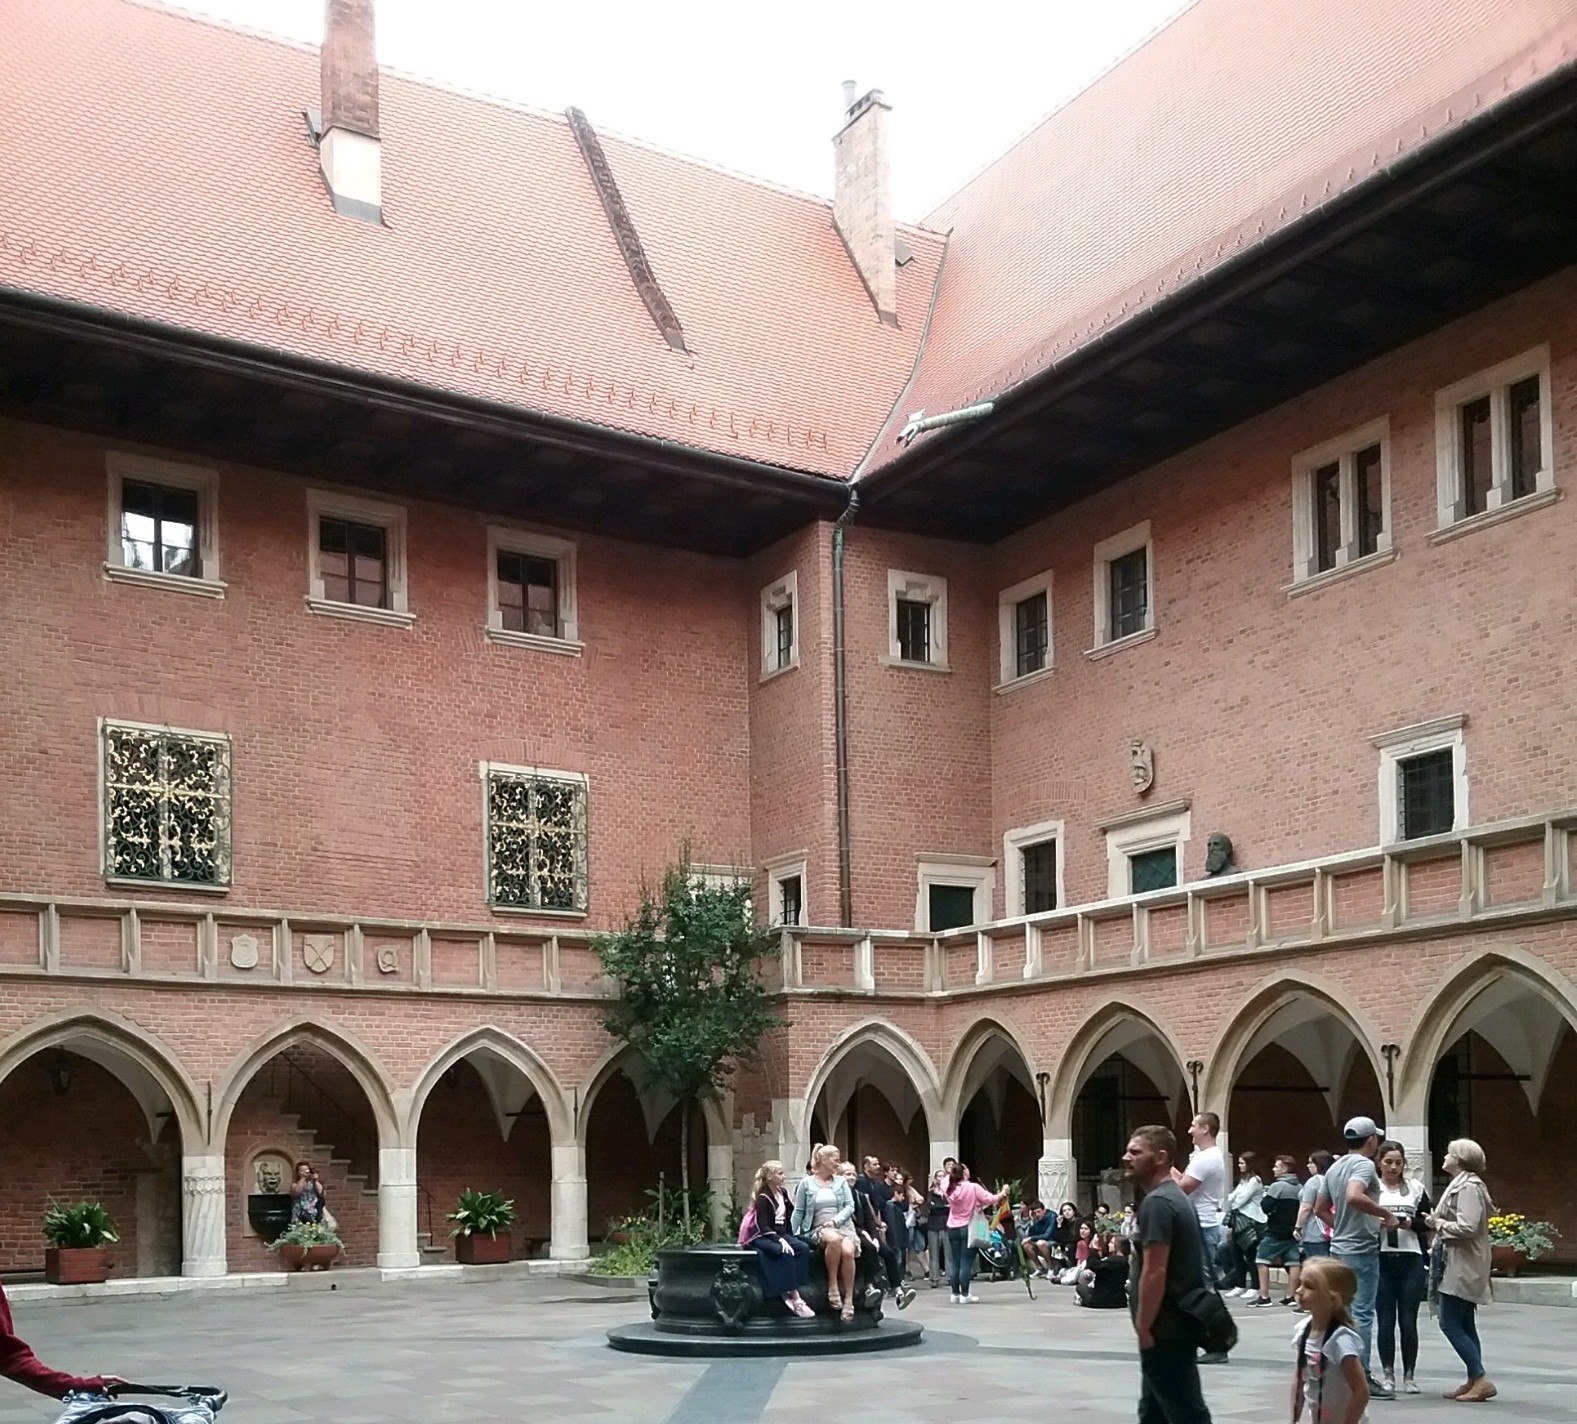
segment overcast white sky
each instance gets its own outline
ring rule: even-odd
[[[1049,112],[1189,2],[1183,0],[872,0],[792,0],[782,5],[709,0],[378,0],[378,51],[382,64],[555,111],[577,104],[596,125],[803,190],[831,195],[831,137],[841,121],[841,80],[883,89],[894,110],[891,125],[894,206],[898,217],[916,221]],[[321,38],[323,0],[185,0],[183,8],[315,43]]]

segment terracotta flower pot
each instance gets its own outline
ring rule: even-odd
[[[455,1238],[456,1260],[462,1264],[499,1264],[509,1262],[512,1258],[512,1237],[507,1233],[500,1233],[495,1236],[480,1234],[463,1235]]]
[[[324,1244],[309,1246],[286,1244],[279,1247],[280,1260],[286,1269],[294,1271],[327,1269],[340,1255],[341,1249],[338,1245]]]
[[[1492,1244],[1491,1249],[1492,1272],[1508,1278],[1515,1278],[1529,1259],[1527,1253],[1518,1247],[1502,1244]]]
[[[100,1247],[84,1248],[64,1248],[48,1247],[45,1252],[45,1278],[48,1283],[62,1285],[101,1283],[107,1279],[107,1268],[104,1249]]]

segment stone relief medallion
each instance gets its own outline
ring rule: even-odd
[[[1131,783],[1135,792],[1142,796],[1150,790],[1155,781],[1154,752],[1146,741],[1136,740],[1130,743],[1129,758]]]
[[[250,970],[256,967],[259,962],[259,943],[256,937],[248,934],[241,934],[231,937],[229,955],[231,965],[238,970]]]
[[[393,945],[383,945],[377,950],[376,959],[376,965],[379,972],[386,975],[397,973],[400,968],[399,949]]]
[[[333,935],[321,934],[308,934],[303,936],[302,958],[306,968],[317,975],[325,973],[333,966],[335,959],[335,944]]]

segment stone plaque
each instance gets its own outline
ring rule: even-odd
[[[383,945],[377,950],[376,963],[378,971],[382,974],[388,975],[397,973],[400,968],[400,959],[398,947],[392,945]]]
[[[302,958],[306,968],[316,974],[326,973],[335,963],[335,944],[333,935],[321,934],[305,934],[303,938]]]
[[[231,937],[229,955],[232,966],[239,970],[250,970],[255,968],[259,961],[259,943],[256,937],[249,934],[241,934]]]
[[[1129,755],[1131,783],[1136,793],[1142,796],[1150,790],[1155,781],[1154,752],[1146,741],[1136,740],[1130,743]]]

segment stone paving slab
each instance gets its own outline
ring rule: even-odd
[[[922,1346],[890,1355],[823,1359],[804,1364],[770,1360],[708,1362],[646,1358],[613,1352],[602,1337],[608,1326],[642,1319],[642,1304],[579,1281],[515,1278],[339,1291],[232,1291],[92,1300],[65,1311],[18,1304],[18,1328],[46,1360],[68,1369],[219,1384],[231,1392],[223,1424],[518,1424],[531,1419],[563,1424],[797,1424],[881,1417],[885,1424],[1044,1421],[1065,1416],[1098,1424],[1128,1424],[1136,1411],[1137,1363],[1126,1315],[1076,1308],[1069,1291],[1047,1286],[1033,1303],[1018,1285],[981,1285],[979,1306],[951,1307],[944,1293],[924,1291],[906,1316],[927,1327]],[[1502,1305],[1481,1313],[1481,1333],[1501,1397],[1488,1406],[1489,1418],[1532,1424],[1572,1424],[1577,1417],[1570,1313],[1533,1306]],[[1285,1419],[1294,1317],[1285,1311],[1238,1309],[1243,1340],[1230,1365],[1204,1370],[1206,1396],[1218,1421],[1275,1424]],[[1474,1413],[1438,1397],[1460,1379],[1456,1361],[1431,1321],[1423,1319],[1420,1376],[1425,1395],[1371,1406],[1371,1424],[1435,1424]],[[55,1403],[0,1382],[0,1424],[39,1424],[57,1413]]]

